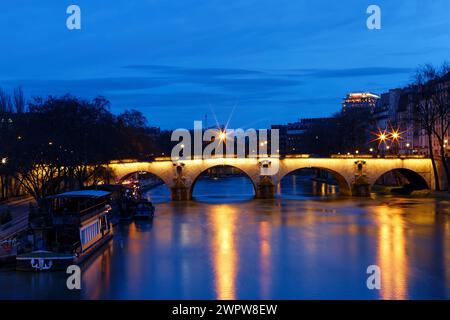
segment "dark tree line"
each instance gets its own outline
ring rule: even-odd
[[[38,201],[48,195],[67,190],[81,188],[89,184],[94,184],[111,177],[112,173],[107,170],[105,165],[111,161],[129,158],[142,159],[159,152],[157,141],[150,133],[146,118],[139,111],[131,110],[116,116],[110,113],[110,102],[101,96],[89,101],[68,95],[60,97],[35,98],[27,104],[26,108],[21,90],[15,90],[12,98],[0,89],[0,160],[0,175],[5,182],[13,177],[31,195]]]

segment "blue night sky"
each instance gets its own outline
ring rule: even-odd
[[[438,64],[450,59],[450,0],[425,1],[421,0],[372,1],[356,0],[343,1],[269,0],[58,0],[15,0],[2,2],[0,13],[0,86],[8,90],[20,84],[27,96],[69,93],[87,98],[102,94],[112,102],[112,111],[117,114],[127,108],[136,108],[146,115],[150,124],[164,128],[193,127],[193,120],[201,120],[208,114],[208,124],[213,125],[215,115],[220,123],[225,123],[231,114],[230,128],[264,128],[271,124],[293,122],[299,118],[327,116],[339,110],[342,98],[347,92],[362,90],[378,93],[407,84],[417,66],[428,62]],[[82,30],[69,31],[66,27],[66,9],[71,3],[81,6]],[[382,12],[382,30],[368,30],[366,26],[366,8],[371,4],[380,5]]]

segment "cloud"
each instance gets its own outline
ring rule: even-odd
[[[260,74],[263,72],[252,70],[241,69],[231,68],[190,68],[175,66],[153,65],[128,65],[123,67],[123,68],[135,70],[144,71],[169,75],[174,75],[196,77],[196,76],[203,77],[216,77],[238,75],[255,75]]]
[[[279,88],[295,86],[301,84],[300,80],[286,79],[285,77],[274,74],[269,74],[261,71],[244,69],[226,68],[189,68],[174,66],[150,65],[130,65],[123,68],[135,70],[144,71],[156,76],[162,77],[175,84],[192,84],[204,87],[214,87],[219,88],[239,94],[244,94],[249,92],[253,92],[269,90],[275,90]]]
[[[116,91],[127,90],[138,90],[156,88],[172,84],[168,80],[148,77],[112,77],[108,78],[98,78],[76,79],[67,80],[55,79],[47,79],[43,80],[37,79],[26,79],[4,80],[0,80],[0,85],[13,86],[23,86],[25,89],[34,93],[40,93],[44,95],[49,94],[74,93],[99,94]]]
[[[342,99],[342,97],[313,97],[313,98],[291,99],[275,100],[271,100],[270,103],[275,105],[284,106],[307,106],[328,105],[339,105]]]
[[[360,68],[334,69],[293,69],[288,71],[285,75],[292,77],[301,77],[324,78],[337,78],[360,77],[366,77],[388,75],[405,74],[409,74],[415,70],[412,68],[406,68],[384,67],[364,67]]]
[[[165,94],[163,93],[124,93],[112,94],[108,97],[113,101],[116,101],[122,105],[126,105],[130,107],[148,108],[157,107],[180,107],[182,108],[187,107],[208,106],[212,104],[215,105],[221,105],[233,103],[237,100],[232,95],[216,93],[194,92],[174,92]]]

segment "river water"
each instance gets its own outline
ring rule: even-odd
[[[0,299],[30,299],[63,298],[72,299],[450,299],[450,200],[431,198],[374,196],[370,199],[361,199],[338,197],[336,187],[313,184],[306,177],[294,176],[281,183],[279,198],[272,200],[252,200],[253,187],[246,178],[239,177],[199,180],[194,191],[195,201],[175,203],[168,201],[168,191],[163,185],[146,194],[156,203],[156,215],[152,223],[143,221],[121,224],[116,227],[114,239],[82,265],[82,290],[70,292],[66,287],[66,274],[62,272],[52,273],[27,273],[11,271],[0,271]],[[366,286],[368,265],[378,265],[381,271],[381,290],[369,290]]]

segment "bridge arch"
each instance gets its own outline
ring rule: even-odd
[[[425,177],[421,174],[413,170],[405,168],[394,168],[386,171],[378,175],[372,183],[372,186],[376,185],[384,177],[388,174],[392,173],[393,174],[397,173],[401,175],[405,179],[408,181],[409,187],[412,190],[419,190],[430,189],[430,186]]]
[[[145,170],[138,170],[140,171],[135,171],[126,173],[123,175],[117,178],[117,180],[119,183],[123,183],[125,180],[130,178],[135,175],[139,174],[143,175],[145,174],[149,174],[159,179],[167,185],[167,187],[171,187],[170,186],[164,179],[162,175],[161,177],[159,174],[149,171]]]
[[[139,172],[145,172],[153,175],[161,179],[167,187],[171,187],[173,183],[173,166],[172,162],[167,161],[167,162],[130,162],[119,162],[110,164],[109,167],[112,171],[115,178],[116,183],[120,183],[126,177]]]
[[[229,164],[215,164],[204,168],[200,171],[193,177],[189,187],[189,198],[193,200],[193,194],[195,186],[198,181],[207,171],[211,169],[224,167],[227,168],[232,168],[237,170],[238,172],[243,174],[251,183],[253,190],[253,197],[255,197],[257,193],[257,183],[251,173],[248,172],[244,169],[238,166]]]
[[[136,175],[141,175],[148,174],[153,175],[153,176],[162,180],[163,180],[162,177],[161,177],[154,173],[146,170],[141,170],[137,171],[134,171],[126,173],[118,178],[118,181],[121,183],[130,178]]]
[[[287,171],[282,173],[279,177],[278,182],[278,184],[280,184],[282,179],[285,177],[303,169],[317,169],[325,171],[331,174],[333,178],[337,181],[339,188],[339,193],[342,195],[350,196],[352,194],[350,185],[349,184],[347,180],[343,175],[336,171],[325,167],[313,166],[302,166],[298,167],[291,168]]]

